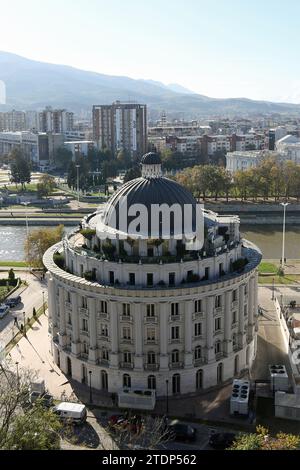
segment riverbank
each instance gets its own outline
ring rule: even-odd
[[[234,201],[227,202],[209,201],[205,201],[204,205],[206,209],[211,210],[224,215],[234,214],[240,216],[241,223],[249,225],[278,225],[282,224],[283,218],[283,207],[278,203],[262,203]],[[294,202],[287,206],[286,213],[286,224],[291,225],[300,224],[300,204]]]

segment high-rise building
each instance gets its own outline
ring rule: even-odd
[[[0,131],[9,131],[13,132],[18,131],[22,131],[26,130],[26,117],[25,112],[21,111],[12,110],[12,111],[0,113]]]
[[[147,109],[145,104],[123,103],[117,101],[110,105],[93,105],[93,137],[96,142],[99,149],[108,148],[115,154],[122,150],[127,151],[133,160],[143,155],[147,149]]]
[[[73,119],[74,115],[73,112],[70,112],[63,109],[53,109],[50,107],[46,107],[46,109],[39,113],[39,131],[44,132],[63,133],[67,131],[71,131],[73,128]]]

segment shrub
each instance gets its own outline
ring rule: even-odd
[[[94,235],[96,234],[96,230],[94,229],[82,229],[80,232],[86,239],[91,240]]]
[[[104,255],[109,257],[113,255],[116,249],[116,247],[109,241],[105,241],[107,242],[102,243],[102,250],[104,254]]]
[[[62,269],[63,269],[65,264],[65,260],[63,254],[61,254],[57,252],[58,253],[54,253],[53,258],[54,261],[56,265]]]
[[[186,282],[190,283],[197,282],[200,280],[200,276],[199,275],[195,273],[190,273],[192,274],[188,274],[187,277]]]
[[[95,276],[93,272],[91,271],[87,271],[84,273],[84,277],[86,280],[91,282],[95,280]]]
[[[246,258],[240,258],[238,259],[232,263],[232,267],[233,271],[242,271],[248,262],[248,259]]]

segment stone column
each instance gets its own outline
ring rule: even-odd
[[[64,288],[60,287],[59,288],[59,311],[60,315],[59,328],[59,342],[60,346],[64,347],[66,344],[66,329],[65,308],[65,301]]]
[[[132,306],[133,310],[134,328],[135,349],[134,366],[137,369],[143,369],[143,335],[144,337],[143,330],[143,322],[141,304],[135,302]]]
[[[208,363],[213,362],[215,361],[214,340],[214,307],[215,297],[211,296],[206,298],[206,337],[207,355],[207,359]]]
[[[193,325],[192,316],[193,312],[194,302],[190,300],[190,301],[186,302],[185,307],[184,317],[185,325],[184,331],[185,333],[185,356],[184,358],[185,368],[192,367],[193,365],[192,343],[192,339],[193,331],[192,332]]]
[[[224,325],[224,340],[225,352],[228,356],[232,351],[232,337],[231,333],[232,327],[232,292],[230,291],[226,291],[225,294],[225,304]]]
[[[81,349],[80,338],[80,334],[79,330],[80,330],[79,320],[78,299],[78,295],[76,292],[72,292],[71,294],[72,308],[72,329],[73,333],[72,338],[72,354],[76,356],[80,355]]]
[[[170,304],[168,302],[164,302],[159,305],[160,310],[159,313],[160,329],[159,327],[160,335],[160,370],[168,370],[169,367],[168,352],[169,333],[168,329],[169,307]]]
[[[55,302],[55,291],[54,280],[51,276],[50,273],[47,273],[48,285],[48,332],[52,334],[53,337],[55,333],[55,329],[54,325],[57,324],[57,318]]]
[[[119,347],[118,324],[118,318],[117,303],[114,301],[110,301],[109,305],[110,315],[110,331],[111,347],[110,362],[110,366],[113,368],[118,368],[119,366],[119,359],[118,355]]]
[[[87,297],[87,303],[89,315],[89,361],[93,363],[96,363],[97,357],[97,329],[96,306],[96,299],[91,297]]]
[[[239,286],[239,330],[240,344],[243,348],[245,346],[246,342],[245,326],[244,307],[244,297],[245,299],[244,292],[244,286],[243,284]]]

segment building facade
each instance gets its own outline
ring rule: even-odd
[[[257,318],[257,268],[262,256],[255,246],[240,238],[238,217],[230,216],[222,217],[204,210],[205,237],[204,244],[200,250],[187,250],[187,239],[177,240],[172,230],[168,239],[134,238],[129,228],[126,233],[112,224],[114,210],[119,208],[125,194],[131,208],[139,202],[149,207],[153,204],[197,204],[192,195],[174,181],[162,177],[158,156],[152,153],[143,157],[142,177],[125,184],[113,195],[106,207],[87,217],[83,222],[83,230],[70,235],[45,253],[44,263],[48,271],[49,329],[51,335],[54,360],[64,372],[77,381],[87,383],[88,372],[91,372],[91,385],[96,389],[118,394],[124,388],[155,389],[158,396],[166,396],[166,380],[169,385],[169,393],[173,395],[196,393],[224,382],[250,368],[256,354]],[[60,263],[55,263],[59,252]]]
[[[52,109],[52,107],[46,107],[46,109],[39,113],[39,132],[63,133],[67,131],[72,131],[73,125],[74,113],[67,111],[64,109]]]
[[[122,103],[117,101],[110,105],[97,105],[93,106],[93,138],[96,142],[99,150],[106,148],[111,150],[112,153],[116,155],[120,150],[124,150],[128,152],[133,160],[142,156],[147,151],[147,108],[144,104]]]

